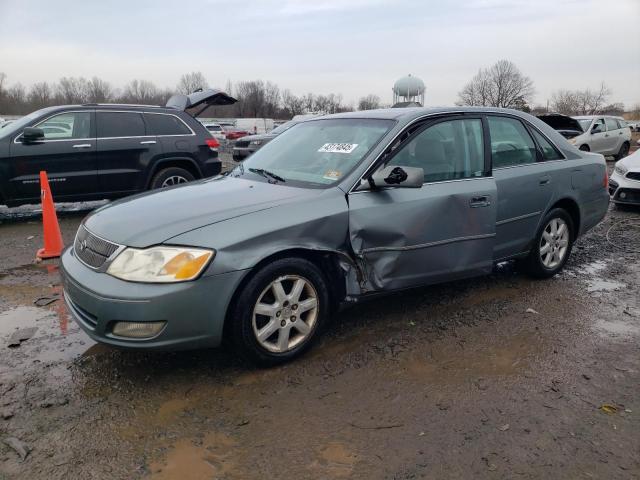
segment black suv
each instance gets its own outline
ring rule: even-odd
[[[218,174],[222,170],[217,150],[218,143],[193,116],[212,105],[223,105],[235,103],[235,99],[223,92],[215,90],[206,90],[187,95],[174,95],[167,103],[166,107],[134,105],[92,104],[51,107],[36,111],[0,129],[0,203],[10,206],[38,202],[40,198],[39,173],[43,169],[47,173],[55,201],[73,201],[117,198],[145,190],[168,186]]]

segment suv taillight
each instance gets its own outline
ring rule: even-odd
[[[608,190],[609,184],[609,178],[606,168],[605,171],[603,182],[603,187]]]
[[[205,141],[208,147],[212,150],[217,150],[220,146],[220,144],[217,139],[213,138],[209,138],[205,140]]]

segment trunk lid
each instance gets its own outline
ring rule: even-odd
[[[237,100],[221,90],[213,89],[209,89],[203,90],[201,89],[188,95],[180,94],[173,95],[166,103],[166,107],[184,111],[200,107],[200,111],[192,116],[196,116],[210,106],[219,105],[230,105],[236,103]]]
[[[546,123],[561,134],[566,138],[572,138],[585,133],[578,120],[566,115],[558,114],[545,114],[537,116],[539,119]]]

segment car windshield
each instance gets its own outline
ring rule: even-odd
[[[27,125],[36,118],[49,111],[54,109],[50,107],[33,112],[14,121],[4,127],[5,128],[0,129],[0,138],[2,138],[13,135],[14,133],[19,132]]]
[[[578,119],[579,122],[583,130],[584,131],[586,132],[592,122],[592,119]]]
[[[276,182],[283,181],[295,185],[320,187],[336,183],[347,175],[381,139],[395,123],[391,120],[375,119],[323,119],[298,123],[260,149],[232,171],[231,176],[243,176],[247,175],[267,181]]]

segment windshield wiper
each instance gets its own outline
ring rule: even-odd
[[[266,178],[271,178],[277,181],[284,182],[282,183],[286,182],[286,180],[280,176],[274,173],[264,169],[260,168],[249,168],[248,170],[251,172],[259,174],[265,177]]]

